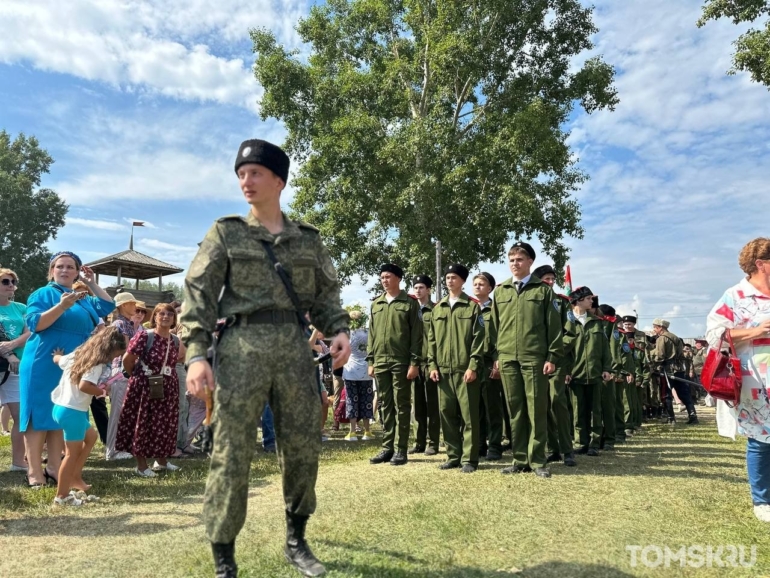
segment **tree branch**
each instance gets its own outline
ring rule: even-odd
[[[412,96],[412,88],[403,75],[400,69],[398,74],[407,92],[409,103],[413,118],[416,119],[420,117],[420,112],[413,101]],[[400,57],[395,38],[391,30],[391,39],[393,43],[393,53],[397,61],[397,65],[400,64]]]
[[[421,117],[425,115],[425,110],[427,106],[429,86],[430,84],[431,72],[429,60],[429,40],[426,35],[426,40],[423,66],[424,74],[422,93],[420,101],[419,109]]]

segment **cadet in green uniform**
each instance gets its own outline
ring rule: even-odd
[[[547,458],[547,462],[556,462],[564,460],[565,465],[573,467],[577,465],[573,452],[570,404],[570,398],[565,377],[571,373],[572,355],[565,352],[565,356],[559,363],[556,370],[550,377],[550,392],[548,422],[548,442],[549,454]],[[544,265],[535,269],[533,274],[552,287],[556,280],[555,270],[549,265]],[[569,298],[563,295],[556,295],[559,300],[562,326],[566,326],[571,310]]]
[[[212,543],[217,578],[237,577],[233,543],[245,521],[248,495],[248,478],[260,414],[268,400],[275,417],[278,462],[281,468],[287,528],[285,557],[306,576],[320,576],[325,570],[305,542],[305,526],[316,505],[315,487],[321,443],[317,423],[321,402],[313,357],[299,321],[300,316],[267,253],[270,248],[292,280],[301,308],[312,322],[333,340],[331,349],[335,364],[340,367],[350,354],[348,314],[341,306],[336,271],[315,227],[287,219],[280,210],[280,194],[288,179],[289,157],[278,147],[259,139],[242,142],[234,164],[242,192],[251,208],[247,216],[222,217],[210,228],[189,268],[185,283],[184,311],[181,320],[188,331],[185,336],[188,392],[205,399],[209,390],[214,390],[215,402],[213,418],[214,445],[204,499],[203,514],[207,536]],[[228,324],[217,347],[216,381],[206,356],[217,320],[225,317]]]
[[[490,332],[485,330],[484,361],[483,368],[479,377],[481,386],[480,423],[480,447],[479,454],[489,461],[499,461],[502,457],[503,413],[502,409],[505,403],[502,384],[498,376],[493,378],[494,363],[491,346],[489,342]],[[491,318],[492,308],[492,300],[490,296],[496,285],[496,281],[490,273],[483,272],[473,277],[473,287],[474,295],[481,308],[482,319],[484,327],[488,326]]]
[[[568,379],[576,399],[575,412],[576,420],[575,435],[580,447],[579,453],[598,457],[602,433],[602,382],[611,381],[612,358],[610,353],[609,342],[605,332],[605,323],[590,312],[594,295],[588,287],[579,287],[569,294],[573,309],[565,327],[564,338],[565,350],[571,352],[573,361],[572,369]]]
[[[649,386],[649,365],[647,361],[647,351],[649,347],[649,341],[645,333],[636,329],[637,317],[632,315],[622,316],[623,328],[627,336],[633,340],[633,350],[636,367],[635,381],[636,391],[639,400],[638,404],[644,417],[651,417],[651,404],[647,397],[646,393]]]
[[[443,436],[447,451],[447,459],[439,468],[447,469],[462,467],[462,473],[474,473],[478,467],[479,437],[479,409],[481,394],[481,384],[477,373],[483,369],[484,332],[481,310],[477,302],[463,292],[462,287],[468,276],[468,268],[455,263],[447,268],[445,276],[448,295],[436,304],[431,316],[429,339],[430,378],[438,384]]]
[[[505,474],[524,472],[533,469],[539,477],[547,478],[551,475],[546,465],[547,423],[548,416],[549,378],[564,355],[559,301],[550,287],[530,273],[535,257],[534,249],[528,243],[516,242],[508,252],[508,263],[513,277],[496,287],[490,329],[492,333],[490,342],[494,348],[495,366],[501,376],[511,418],[513,465],[501,471]]]
[[[380,280],[385,292],[373,300],[371,307],[370,326],[367,352],[368,374],[376,379],[379,399],[382,410],[384,432],[382,450],[369,461],[374,465],[388,461],[393,465],[406,465],[411,413],[411,382],[419,377],[419,369],[422,362],[423,336],[423,323],[420,317],[420,307],[418,301],[400,288],[403,270],[395,264],[386,264],[381,267]]]
[[[614,449],[616,430],[616,390],[619,386],[624,390],[625,381],[627,377],[624,366],[622,337],[617,326],[617,319],[615,309],[609,305],[603,303],[599,308],[607,337],[609,342],[612,364],[613,379],[601,382],[601,397],[603,430],[600,447],[610,451]]]
[[[415,422],[417,422],[415,446],[408,451],[409,454],[420,453],[430,456],[437,454],[440,440],[440,420],[437,384],[429,378],[428,355],[428,344],[430,322],[433,305],[430,300],[430,290],[433,284],[432,279],[426,275],[417,275],[413,281],[413,290],[420,307],[420,314],[423,324],[423,335],[422,362],[419,375],[413,382]]]

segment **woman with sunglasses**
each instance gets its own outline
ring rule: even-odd
[[[91,269],[83,265],[79,257],[73,253],[65,251],[55,254],[50,260],[48,273],[49,283],[33,292],[27,300],[26,324],[32,332],[20,364],[20,428],[24,435],[28,468],[28,485],[35,489],[47,483],[57,484],[64,442],[61,426],[53,419],[53,405],[51,394],[61,380],[62,370],[52,360],[53,351],[61,348],[66,356],[86,341],[98,325],[101,317],[106,317],[115,307],[111,297],[95,283],[95,275]],[[81,278],[95,296],[73,290],[73,285]],[[43,444],[47,444],[48,457],[47,470],[42,467]]]
[[[18,285],[18,277],[12,270],[0,267],[0,331],[0,356],[7,361],[8,367],[6,371],[0,371],[0,382],[6,381],[0,386],[0,405],[7,406],[13,420],[13,426],[11,431],[12,459],[11,471],[27,471],[23,438],[20,432],[19,421],[20,397],[18,372],[25,345],[30,335],[30,331],[23,322],[27,306],[13,301],[14,294]]]

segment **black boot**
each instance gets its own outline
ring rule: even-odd
[[[234,557],[234,541],[227,543],[211,543],[214,560],[215,570],[215,578],[237,578],[237,566]]]
[[[305,528],[309,517],[292,514],[286,511],[287,537],[284,553],[287,560],[298,570],[305,576],[310,577],[322,576],[326,572],[324,566],[319,562],[310,549],[305,540]]]

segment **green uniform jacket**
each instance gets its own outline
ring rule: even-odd
[[[438,370],[444,373],[463,373],[469,369],[478,373],[484,367],[483,362],[485,337],[484,324],[480,306],[475,300],[472,300],[462,292],[454,306],[450,306],[449,295],[437,303],[432,312],[430,324],[429,342],[430,358],[429,362],[431,371]]]
[[[423,366],[427,366],[429,358],[429,335],[431,315],[432,315],[433,303],[429,302],[425,305],[420,305],[420,314],[423,324],[422,351],[422,359],[421,361]]]
[[[614,320],[606,318],[602,318],[602,322],[605,333],[608,340],[611,358],[611,372],[617,377],[621,376],[625,370],[624,365],[623,352],[622,347],[623,337]]]
[[[572,370],[572,366],[574,362],[574,345],[568,352],[566,342],[567,338],[566,335],[567,325],[569,321],[574,319],[574,316],[570,302],[568,297],[563,295],[556,295],[557,299],[560,299],[560,309],[563,331],[564,356],[558,365],[569,375]]]
[[[700,375],[702,371],[706,358],[707,354],[707,349],[708,348],[704,347],[699,350],[696,350],[693,356],[693,367],[695,374]]]
[[[651,379],[651,373],[648,352],[652,346],[646,334],[643,331],[635,330],[635,350],[638,355],[636,355],[639,367],[638,372],[638,384],[645,384]]]
[[[232,215],[218,219],[206,234],[188,270],[184,285],[184,309],[181,320],[189,332],[181,337],[187,348],[186,359],[205,355],[212,342],[212,334],[218,319],[238,315],[244,315],[263,310],[295,310],[284,286],[273,267],[260,241],[264,239],[274,243],[273,251],[291,277],[302,306],[309,312],[312,323],[328,337],[349,326],[349,315],[340,304],[340,291],[336,270],[316,228],[304,223],[292,221],[284,215],[284,230],[275,237],[249,212],[247,216]]]
[[[658,365],[665,365],[668,371],[675,372],[680,370],[678,359],[677,345],[679,338],[667,330],[665,330],[658,335],[652,357],[653,362]]]
[[[402,290],[399,294],[391,303],[387,302],[385,293],[374,299],[371,306],[370,325],[368,340],[367,361],[370,366],[377,367],[382,367],[394,364],[420,366],[422,362],[423,340],[423,322],[420,318],[420,306],[418,301]]]
[[[636,357],[627,336],[624,332],[620,332],[621,375],[636,375],[637,369]]]
[[[581,324],[574,315],[569,319],[565,328],[565,348],[571,351],[573,355],[573,366],[570,374],[573,380],[592,382],[601,381],[603,372],[612,372],[612,362],[608,340],[605,331],[604,322],[588,312],[585,325]]]
[[[492,316],[492,308],[493,302],[491,298],[484,304],[478,303],[481,310],[482,322],[484,329],[484,365],[486,369],[491,370],[494,362],[493,355],[493,347],[491,341],[491,331],[489,330]]]
[[[564,355],[562,336],[563,331],[560,304],[551,287],[533,275],[518,294],[511,278],[497,286],[495,290],[490,327],[490,342],[493,348],[493,359],[510,360],[525,364],[540,364],[546,361],[556,364],[560,362]]]

